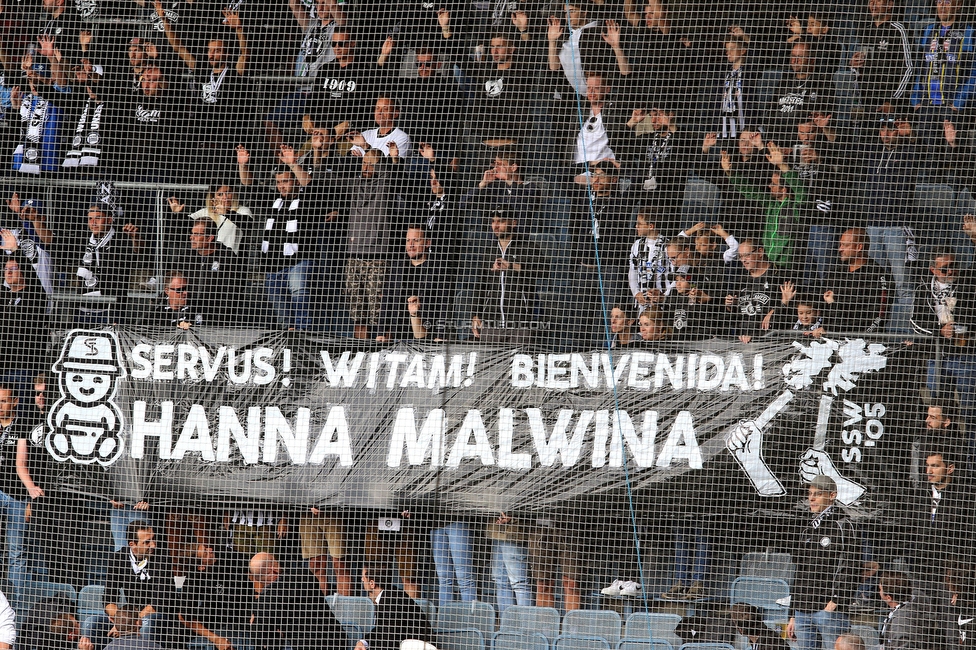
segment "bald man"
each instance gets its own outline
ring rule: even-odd
[[[855,634],[850,633],[846,633],[837,637],[834,646],[834,650],[866,650],[865,644],[861,637]]]
[[[334,616],[315,580],[308,571],[296,572],[285,571],[272,553],[258,553],[250,559],[249,572],[254,592],[250,621],[251,637],[255,650],[280,650],[286,646],[294,650],[345,650],[345,635],[338,620]]]

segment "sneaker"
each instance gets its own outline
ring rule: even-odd
[[[601,592],[603,595],[616,597],[621,595],[621,588],[625,582],[619,579],[614,581],[611,585],[602,589]]]
[[[693,600],[698,600],[704,598],[705,594],[703,584],[699,581],[695,581],[687,590],[685,594],[685,599],[690,601]]]
[[[666,600],[684,600],[688,588],[679,583],[673,586],[670,590],[661,594],[661,599]]]
[[[642,589],[642,585],[634,581],[624,581],[620,587],[619,594],[624,597],[636,597]]]

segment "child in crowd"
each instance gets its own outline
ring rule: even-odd
[[[670,276],[672,270],[666,252],[667,238],[662,235],[660,226],[663,215],[659,209],[645,206],[638,214],[636,220],[636,230],[637,238],[631,249],[628,278],[630,290],[634,297],[637,308],[640,314],[650,305],[669,293],[673,287],[673,281]]]

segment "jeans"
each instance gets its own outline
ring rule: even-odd
[[[455,576],[462,602],[472,602],[477,600],[473,553],[468,524],[463,522],[453,522],[447,525],[431,531],[432,554],[438,579],[438,596],[439,608],[454,600]]]
[[[6,516],[6,541],[8,549],[8,579],[13,593],[8,595],[11,602],[15,608],[22,605],[22,600],[29,576],[28,562],[26,552],[27,530],[26,512],[27,502],[16,499],[0,491],[0,512]]]
[[[840,230],[837,226],[827,225],[811,225],[809,229],[806,260],[804,266],[803,275],[806,286],[821,289],[834,270],[835,271]]]
[[[836,638],[850,630],[850,620],[847,614],[822,610],[813,613],[795,611],[795,632],[797,640],[797,650],[833,650]]]
[[[709,550],[708,540],[703,529],[693,525],[676,525],[674,530],[675,538],[675,581],[684,585],[689,585],[693,582],[699,582],[704,583],[706,575]]]
[[[310,304],[310,286],[309,279],[312,269],[312,261],[305,260],[275,273],[267,273],[265,282],[267,293],[280,326],[301,330],[308,329],[310,322],[309,312]]]
[[[495,586],[499,613],[503,613],[511,605],[529,606],[533,604],[528,572],[528,549],[526,545],[507,541],[496,541],[492,542],[492,555],[491,566],[492,576]]]
[[[140,632],[141,637],[167,648],[185,647],[189,634],[188,630],[173,615],[151,614],[143,618],[142,626]],[[90,617],[81,623],[80,636],[90,639],[95,650],[100,650],[113,640],[108,634],[114,625],[106,614],[102,613]]]
[[[889,302],[889,306],[886,331],[890,333],[908,334],[912,331],[910,327],[914,294],[914,288],[906,262],[907,247],[904,226],[869,226],[867,230],[870,242],[869,256],[889,273],[889,294],[893,288],[894,300]]]

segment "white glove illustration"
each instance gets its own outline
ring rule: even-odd
[[[768,467],[762,455],[763,430],[754,421],[741,421],[730,430],[726,440],[727,447],[739,465],[749,478],[760,495],[765,497],[780,496],[785,494],[785,489]]]
[[[842,476],[835,467],[828,454],[824,451],[811,448],[801,457],[799,468],[800,479],[807,484],[820,475],[825,475],[834,480],[837,486],[837,500],[844,505],[851,505],[865,493],[866,489],[862,486]]]

